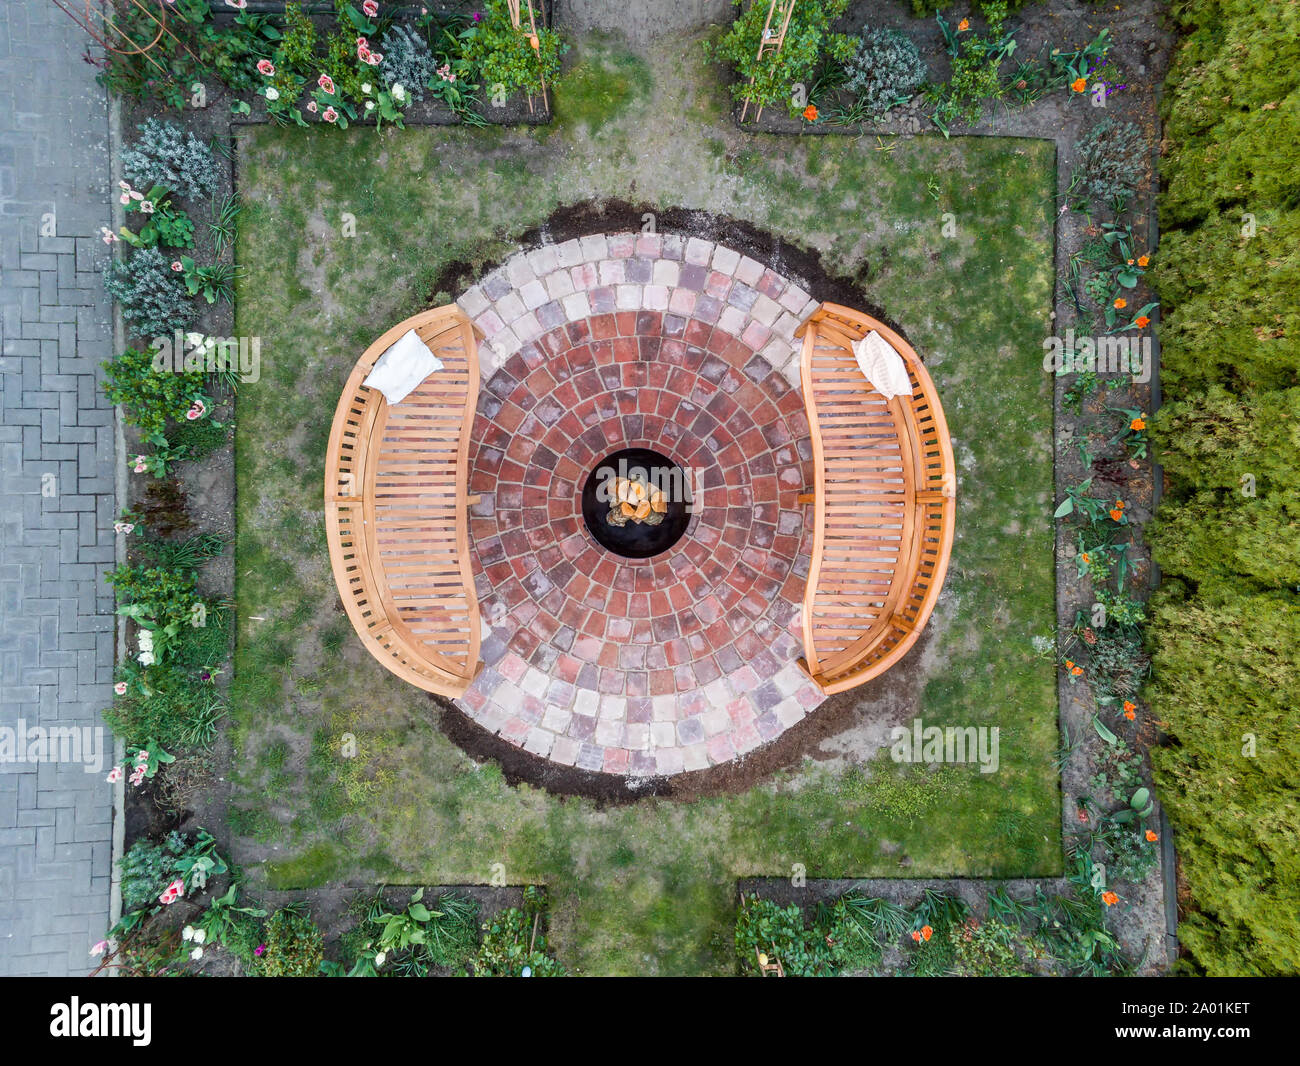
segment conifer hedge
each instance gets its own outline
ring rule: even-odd
[[[1165,578],[1151,602],[1152,707],[1173,741],[1153,754],[1157,786],[1174,827],[1190,902],[1179,933],[1196,969],[1214,975],[1300,973],[1300,535],[1300,87],[1300,5],[1290,0],[1176,0],[1171,12],[1185,32],[1164,87],[1160,212],[1162,234],[1154,278],[1161,300],[1161,376],[1165,403],[1152,427],[1157,459],[1164,466],[1167,492],[1148,535]]]

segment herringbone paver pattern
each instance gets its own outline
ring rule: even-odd
[[[80,59],[89,41],[71,20],[46,0],[6,0],[0,7],[0,496],[0,728],[97,727],[100,709],[110,702],[114,646],[113,600],[102,578],[114,559],[114,413],[98,388],[99,364],[111,354],[111,318],[99,271],[107,250],[96,234],[110,220],[108,107],[90,66]],[[88,949],[105,931],[109,915],[112,791],[104,779],[113,752],[104,732],[105,766],[90,774],[79,761],[0,762],[0,974],[78,974],[90,969]]]

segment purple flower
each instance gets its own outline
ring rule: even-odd
[[[482,13],[477,11],[472,14],[472,20],[475,24],[482,20]]]
[[[266,949],[266,945],[262,944],[255,949],[254,953],[257,958],[263,955]]]

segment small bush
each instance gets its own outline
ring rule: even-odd
[[[381,40],[381,51],[384,57],[380,69],[385,82],[390,87],[400,83],[414,100],[423,100],[429,82],[436,72],[437,62],[424,37],[407,26],[393,25]]]
[[[186,199],[212,195],[220,181],[220,167],[210,148],[176,122],[151,118],[138,127],[141,135],[133,146],[123,151],[121,159],[123,172],[130,181],[140,187],[164,185]]]
[[[1130,194],[1140,182],[1145,172],[1146,149],[1140,129],[1133,122],[1120,122],[1107,118],[1094,125],[1076,145],[1076,172],[1080,179],[1079,189],[1085,196],[1104,203]]]
[[[156,248],[137,250],[129,258],[112,260],[105,273],[104,284],[109,296],[119,303],[124,319],[132,326],[136,335],[145,337],[168,336],[178,329],[183,329],[194,321],[196,312],[181,275],[171,269],[169,261]]]
[[[229,440],[231,429],[229,423],[216,423],[209,416],[197,419],[180,421],[166,434],[168,444],[174,449],[184,449],[184,456],[187,461],[200,460],[212,454],[225,446]]]
[[[1143,650],[1141,637],[1135,632],[1108,626],[1097,632],[1095,642],[1090,648],[1089,673],[1094,693],[1098,698],[1120,700],[1134,699],[1149,670],[1149,661]]]
[[[742,897],[735,928],[735,945],[740,974],[754,976],[760,975],[759,954],[766,956],[769,963],[780,962],[786,976],[833,976],[838,970],[831,948],[822,932],[807,923],[802,909],[796,903],[783,907],[772,901],[752,895]]]
[[[262,975],[269,977],[306,977],[318,975],[323,957],[323,939],[319,930],[309,916],[290,909],[279,910],[268,920],[265,930],[265,950],[260,958],[259,968]]]
[[[880,114],[907,100],[926,79],[927,69],[914,42],[902,33],[888,28],[871,29],[865,25],[854,54],[845,64],[846,88],[873,113]]]
[[[554,31],[538,26],[539,49],[535,52],[525,36],[513,27],[505,0],[487,0],[482,20],[471,25],[462,36],[464,43],[463,58],[472,63],[488,95],[494,94],[499,85],[507,95],[523,92],[535,95],[540,94],[543,76],[549,86],[559,72],[560,57],[567,48]]]
[[[204,394],[204,376],[202,372],[158,370],[153,369],[154,353],[131,348],[125,351],[114,360],[102,364],[105,371],[104,391],[111,403],[123,405],[126,423],[139,427],[145,436],[163,431],[169,419],[179,419],[196,400],[211,404]]]
[[[172,831],[159,844],[145,839],[137,840],[119,861],[123,912],[127,913],[157,902],[160,894],[174,878],[175,860],[185,854],[189,845],[183,833]]]
[[[548,954],[548,943],[545,925],[545,893],[538,888],[530,886],[524,889],[524,905],[520,908],[507,908],[482,925],[483,933],[481,942],[471,964],[471,973],[477,977],[520,976],[525,965],[530,968],[532,976],[566,976],[564,966]]]

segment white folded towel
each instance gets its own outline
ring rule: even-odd
[[[399,403],[432,373],[443,368],[443,364],[422,341],[414,330],[408,330],[400,339],[387,349],[377,361],[363,384],[382,391],[390,405]]]
[[[860,340],[853,343],[853,351],[859,366],[876,391],[887,399],[898,396],[911,396],[912,388],[906,364],[897,351],[874,330],[869,332]]]

